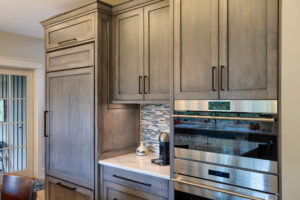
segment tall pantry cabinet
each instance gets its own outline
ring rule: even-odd
[[[111,103],[110,94],[111,90],[110,85],[112,75],[111,64],[111,30],[112,26],[111,11],[111,6],[95,1],[91,1],[86,5],[41,22],[45,29],[46,67],[46,100],[45,123],[46,153],[46,200],[89,200],[98,199],[97,189],[98,185],[98,178],[97,160],[132,151],[137,146],[139,130],[139,107],[132,105],[115,105]]]

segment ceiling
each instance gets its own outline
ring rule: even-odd
[[[73,8],[84,3],[87,0],[0,0],[0,30],[33,37],[40,38],[42,39],[44,36],[42,27],[39,22],[56,15]],[[102,0],[111,4],[116,4],[121,2],[125,0]]]

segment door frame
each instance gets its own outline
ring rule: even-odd
[[[19,58],[14,57],[0,56],[0,68],[6,69],[25,70],[32,72],[32,81],[33,85],[32,90],[33,97],[32,101],[33,105],[33,161],[33,168],[32,178],[45,178],[44,150],[44,139],[42,134],[43,130],[43,122],[44,100],[44,89],[45,85],[44,78],[44,61],[38,60],[34,60]]]

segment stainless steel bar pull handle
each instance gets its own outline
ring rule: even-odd
[[[141,82],[143,78],[143,76],[139,76],[138,82],[140,83],[138,84],[139,90],[139,94],[143,94],[141,87],[141,86],[143,83],[141,85]]]
[[[47,119],[48,111],[44,111],[44,137],[48,137],[49,135],[48,136],[47,125]]]
[[[248,121],[266,122],[274,122],[278,119],[272,118],[266,118],[256,117],[258,118],[252,117],[231,117],[215,116],[211,116],[193,115],[172,115],[172,117],[179,118],[186,118],[203,119],[209,119],[226,120],[231,120]]]
[[[135,180],[120,176],[114,174],[113,177],[121,179],[132,182],[143,185],[151,187],[149,186],[152,186],[152,184],[140,182],[140,181]]]
[[[181,180],[172,179],[172,181],[180,183],[189,185],[205,189],[214,191],[227,194],[238,197],[254,200],[265,200],[260,198],[255,197],[242,194],[226,190],[225,190],[218,188],[206,185],[198,184],[185,181]]]
[[[69,186],[64,184],[60,182],[56,183],[56,185],[58,185],[67,189],[74,191],[77,189],[74,187]]]
[[[77,42],[77,38],[72,38],[74,39],[70,39],[63,41],[57,43],[60,45],[66,44],[70,44],[76,42]]]
[[[217,84],[216,82],[217,78],[216,80],[217,73],[217,69],[214,65],[212,68],[212,91],[216,91],[217,90],[216,86]]]
[[[224,83],[225,80],[225,76],[224,78],[225,73],[224,72],[225,66],[221,66],[221,90],[224,91],[225,91],[225,81]]]
[[[149,94],[149,81],[148,76],[144,76],[144,92],[145,94]]]

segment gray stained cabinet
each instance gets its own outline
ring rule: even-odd
[[[167,200],[167,198],[162,197],[158,196],[132,188],[122,185],[113,183],[111,182],[104,181],[104,196],[103,200]]]
[[[114,19],[115,48],[114,52],[115,58],[114,100],[117,101],[128,100],[126,101],[169,100],[169,53],[170,55],[169,38],[170,33],[169,24],[169,1],[163,1],[158,3],[157,3],[116,15]]]
[[[134,151],[137,147],[139,132],[139,107],[135,105],[112,104],[110,97],[113,70],[111,64],[112,56],[111,52],[112,46],[112,7],[100,1],[91,1],[87,4],[41,22],[45,29],[46,55],[46,103],[45,120],[46,162],[45,166],[47,183],[46,194],[48,200],[90,200],[99,199],[98,184],[98,160]]]
[[[94,196],[93,191],[77,186],[61,180],[49,177],[47,177],[46,180],[46,199],[49,200],[64,200],[68,199],[77,200],[94,200]]]
[[[278,0],[174,0],[174,17],[173,21],[174,31],[174,93],[175,99],[277,99],[278,43]]]
[[[47,174],[92,189],[94,186],[94,82],[93,76],[94,78],[93,68],[89,68],[79,69],[50,73],[47,74],[47,94],[48,126],[47,159]]]
[[[116,16],[114,20],[115,46],[115,98],[125,100],[142,100],[143,98],[142,88],[143,82],[143,9],[142,8],[134,10]]]
[[[76,18],[50,27],[46,28],[45,33],[45,41],[46,49],[51,49],[60,47],[68,45],[82,42],[86,40],[93,39],[95,36],[95,15],[96,14],[92,13],[87,15]]]
[[[121,200],[132,200],[136,199],[155,200],[167,200],[169,197],[169,180],[153,176],[147,175],[142,173],[138,173],[127,170],[112,167],[103,165],[101,165],[102,193],[102,200],[115,200],[113,199]]]

